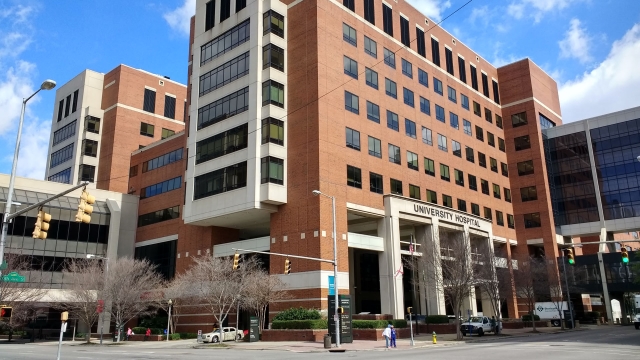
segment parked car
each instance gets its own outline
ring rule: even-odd
[[[640,329],[640,314],[636,314],[634,317],[634,325],[636,330]]]
[[[212,332],[203,334],[202,337],[203,342],[208,343],[218,343],[222,341],[239,340],[243,339],[244,335],[243,330],[237,329],[233,327],[222,327],[222,335],[221,337],[220,329],[216,329]]]
[[[485,316],[474,316],[469,318],[469,320],[463,323],[460,327],[461,332],[464,337],[468,334],[477,334],[478,336],[482,336],[486,333],[495,332],[494,328],[492,327],[491,322],[489,318]]]

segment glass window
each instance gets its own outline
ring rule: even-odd
[[[481,190],[483,194],[488,195],[489,195],[489,184],[487,180],[481,179]]]
[[[422,142],[426,144],[432,146],[432,132],[429,128],[423,127],[422,128]]]
[[[466,201],[462,200],[463,199],[459,199],[457,200],[458,206],[458,210],[460,211],[467,212],[467,210]]]
[[[429,86],[428,77],[428,73],[423,70],[419,68],[418,69],[418,77],[419,83],[427,87]]]
[[[434,162],[433,160],[428,158],[424,158],[424,166],[426,175],[435,176],[435,167]]]
[[[222,87],[248,74],[249,72],[249,51],[215,68],[199,77],[199,95],[202,96]],[[263,69],[270,67],[276,68],[282,71],[284,70],[284,50],[272,44],[267,44],[263,49]],[[175,98],[173,98],[174,107],[175,109]]]
[[[533,162],[534,161],[530,160],[529,161],[525,161],[517,163],[518,173],[519,176],[523,176],[533,174],[534,172]]]
[[[436,104],[435,105],[436,115],[436,119],[444,123],[445,121],[445,113],[444,108]]]
[[[344,23],[343,24],[343,40],[347,42],[352,45],[357,47],[357,34],[355,29],[348,25]]]
[[[359,114],[359,97],[347,91],[345,91],[345,109],[353,113],[358,114]]]
[[[383,48],[384,62],[389,66],[395,69],[396,67],[395,57],[395,53],[386,48]]]
[[[505,142],[503,138],[498,137],[498,147],[500,151],[504,152],[506,151],[505,146]]]
[[[471,203],[471,206],[472,214],[476,216],[480,216],[480,209],[478,204]]]
[[[261,129],[262,135],[262,144],[266,144],[268,142],[273,143],[279,145],[284,145],[284,122],[274,118],[270,117],[262,120],[262,125]]]
[[[283,85],[272,80],[268,80],[263,83],[263,100],[262,104],[263,106],[271,104],[280,107],[284,108],[284,85]]]
[[[528,186],[530,187],[526,187],[520,188],[521,197],[521,201],[524,202],[537,200],[537,191],[536,186]]]
[[[175,135],[175,131],[173,130],[162,128],[161,137],[161,139],[165,139],[174,135]]]
[[[505,200],[506,201],[510,203],[512,202],[511,197],[511,190],[507,188],[503,188],[504,192],[504,196]]]
[[[554,127],[556,126],[555,123],[543,115],[539,113],[539,117],[541,128],[542,130]]]
[[[418,165],[418,155],[412,152],[408,151],[407,152],[407,162],[408,166],[410,169],[418,171],[419,170]]]
[[[365,73],[366,83],[367,85],[372,87],[377,90],[378,88],[378,73],[368,68],[365,68]]]
[[[434,191],[427,189],[426,192],[426,201],[432,203],[436,204],[438,203],[437,198],[437,193]]]
[[[196,177],[194,183],[194,200],[196,200],[229,191],[245,187],[247,178],[247,162],[246,161],[210,172]]]
[[[129,177],[133,177],[137,176],[138,172],[138,165],[134,165],[136,166],[131,166],[130,169]]]
[[[82,143],[83,152],[81,153],[84,155],[92,157],[97,157],[98,145],[98,141],[91,140],[87,139],[84,139]]]
[[[77,121],[75,120],[54,132],[52,147],[71,137],[76,134],[76,129]],[[99,118],[98,120],[98,130],[99,128]]]
[[[453,76],[456,74],[454,74],[453,59],[452,50],[445,46],[445,55],[446,71]]]
[[[428,115],[430,115],[430,101],[421,96],[419,97],[420,101],[420,111],[425,114]]]
[[[541,227],[540,213],[531,213],[529,214],[524,214],[524,222],[525,228],[534,228]]]
[[[272,10],[268,10],[270,11],[265,12],[263,18],[263,35],[266,35],[268,33],[272,33],[280,37],[284,38],[284,16]],[[246,31],[249,32],[248,28]]]
[[[480,166],[486,168],[486,158],[485,154],[482,153],[478,151],[478,155],[479,163]]]
[[[393,30],[392,9],[386,5],[384,3],[383,5],[383,28],[384,32],[393,37]]]
[[[515,226],[514,216],[510,214],[507,214],[507,219],[508,227],[514,230]]]
[[[284,160],[276,158],[271,156],[261,158],[261,183],[272,183],[276,184],[283,185],[284,181]]]
[[[89,132],[98,134],[100,129],[100,118],[95,117],[88,115],[85,118],[86,121],[85,126],[85,130]],[[75,126],[74,128],[74,134],[75,132]]]
[[[48,177],[48,181],[63,183],[69,184],[71,180],[71,168],[68,168]]]
[[[377,123],[380,123],[380,113],[379,106],[369,101],[367,101],[367,118]]]
[[[391,130],[399,131],[399,124],[398,115],[388,110],[387,111],[387,124],[388,128],[393,129]]]
[[[177,189],[181,188],[182,184],[182,177],[178,175],[178,177],[155,184],[150,186],[144,187],[140,190],[140,198],[143,199],[158,195]]]
[[[452,203],[452,197],[448,195],[443,194],[442,197],[443,202],[443,206],[450,207],[448,208],[453,208]]]
[[[237,114],[248,110],[249,96],[249,86],[230,94],[198,109],[198,130],[210,126]],[[273,96],[276,101],[279,95],[284,102],[284,86],[275,82],[272,83],[268,81],[263,83],[263,106],[269,103],[269,92],[273,86]]]
[[[382,157],[381,152],[381,142],[379,139],[369,136],[368,139],[368,147],[369,155],[371,155],[380,158]]]
[[[463,129],[465,134],[471,136],[472,136],[472,126],[470,122],[468,120],[464,119],[463,120]]]
[[[496,125],[498,128],[503,129],[503,121],[501,116],[497,114],[495,114],[496,121]]]
[[[410,184],[409,185],[409,194],[410,198],[421,200],[421,195],[420,188],[417,186]]]
[[[394,179],[390,179],[390,183],[391,191],[392,194],[401,195],[402,195],[402,182],[398,180]]]
[[[455,114],[451,112],[450,113],[450,125],[452,128],[459,129],[459,123],[458,116]]]
[[[202,46],[200,50],[201,54],[200,59],[202,65],[233,49],[249,40],[250,36],[250,20],[248,19],[220,35]],[[269,24],[265,23],[264,28],[266,29]],[[280,16],[283,22],[284,17]],[[213,23],[212,18],[211,23]]]
[[[434,85],[434,90],[437,94],[442,95],[443,95],[443,89],[442,82],[438,79],[434,77],[433,79]]]
[[[490,208],[486,207],[484,207],[484,218],[489,221],[492,222],[492,210]]]
[[[401,41],[405,46],[409,47],[410,45],[409,24],[409,23],[408,19],[407,19],[402,16],[400,16],[400,23],[401,37]]]
[[[382,175],[370,172],[370,191],[375,193],[382,194],[383,194],[383,179]]]
[[[362,187],[361,173],[361,169],[348,165],[347,166],[347,185],[350,186],[361,189]]]
[[[343,5],[347,8],[354,12],[355,12],[355,1],[353,0],[343,0]]]
[[[386,94],[394,98],[397,98],[397,86],[395,82],[387,78],[385,78],[385,90]]]
[[[138,216],[138,227],[141,227],[165,221],[180,218],[180,206],[175,206],[173,207],[141,215]]]
[[[476,136],[477,140],[484,141],[484,133],[482,128],[476,125],[475,128],[476,132]]]
[[[401,164],[401,159],[400,148],[392,144],[389,144],[388,147],[389,157],[389,161],[396,164]]]
[[[452,139],[451,141],[453,154],[456,156],[461,157],[462,157],[461,144],[458,142]]]
[[[466,157],[467,161],[472,162],[470,163],[475,163],[475,159],[474,152],[473,148],[466,146],[465,149]]]
[[[473,102],[473,111],[475,115],[480,116],[481,116],[481,109],[480,104],[474,101]]]
[[[154,135],[154,125],[141,122],[140,131],[140,135],[146,136],[149,137],[153,137]]]
[[[183,148],[180,148],[167,153],[160,156],[147,161],[143,162],[142,167],[142,173],[156,169],[170,164],[177,161],[181,160],[183,155]],[[197,164],[200,159],[197,152],[196,159]],[[242,128],[247,126],[246,124],[241,126]],[[198,150],[198,144],[196,149]],[[206,139],[202,141],[206,141]],[[196,143],[200,144],[200,142]]]
[[[401,59],[402,67],[402,73],[410,78],[413,78],[412,68],[412,64],[403,58]]]
[[[477,179],[474,175],[468,174],[469,189],[476,191],[477,191]]]
[[[247,148],[248,140],[248,123],[204,139],[196,143],[196,164],[211,160],[240,150]],[[167,156],[163,156],[164,160],[161,158],[154,159],[143,165],[143,172],[150,171],[163,163],[169,163],[172,159]],[[264,125],[267,133],[271,130],[268,125]],[[268,138],[264,138],[267,134],[263,134],[263,141],[267,142]],[[181,152],[178,157],[181,158]]]
[[[432,55],[432,59],[433,63],[437,66],[440,66],[439,47],[439,41],[432,37],[431,39]]]
[[[446,181],[450,181],[449,166],[448,166],[444,164],[440,164],[440,171],[441,179]]]
[[[469,99],[466,95],[462,94],[460,94],[461,98],[461,104],[464,109],[469,110]]]
[[[493,186],[493,194],[495,198],[500,199],[501,199],[501,189],[499,185],[494,183]]]
[[[492,112],[488,109],[486,108],[484,109],[485,113],[485,120],[490,123],[494,123],[493,122]]]
[[[457,103],[456,90],[449,86],[448,87],[448,99],[453,102],[456,103]]]
[[[148,89],[145,88],[144,95],[143,110],[149,112],[153,113],[155,112],[155,108],[156,92],[152,90]],[[66,117],[68,114],[68,106],[69,104],[67,99],[67,107],[65,115]]]
[[[504,220],[503,213],[500,211],[496,210],[495,212],[496,216],[496,221],[497,225],[502,226],[504,226]]]
[[[346,146],[349,148],[360,151],[360,134],[358,131],[351,129],[347,127],[346,130]]]
[[[496,172],[497,174],[498,170],[497,160],[491,157],[490,158],[490,167],[491,171]]]
[[[95,166],[87,165],[82,163],[79,167],[79,173],[80,181],[83,181],[94,182],[95,170]]]
[[[403,88],[403,95],[404,103],[409,106],[412,107],[414,107],[414,92],[406,88]]]
[[[364,52],[375,58],[377,58],[377,43],[373,40],[366,36],[364,38]]]
[[[358,79],[358,65],[356,61],[346,56],[343,57],[344,69],[344,73],[354,78],[354,79]]]
[[[489,146],[495,147],[495,139],[494,134],[490,133],[492,132],[487,131],[487,142]]]
[[[406,135],[415,139],[416,137],[416,123],[408,119],[405,119],[405,129]]]
[[[531,147],[529,134],[524,136],[522,136],[514,138],[514,140],[515,150],[518,151],[526,149],[528,149]]]
[[[447,144],[447,138],[444,136],[440,134],[438,134],[438,148],[443,151],[447,152],[448,151]]]
[[[501,172],[503,176],[508,177],[508,165],[505,163],[501,162]]]
[[[460,186],[464,186],[464,174],[461,170],[455,169],[454,170],[454,179],[456,184]]]
[[[526,112],[520,112],[522,113],[513,114],[511,117],[512,123],[512,127],[514,128],[528,124],[527,119]]]

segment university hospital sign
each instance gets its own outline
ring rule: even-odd
[[[418,204],[414,204],[414,211],[415,213],[428,215],[433,217],[437,217],[446,221],[452,221],[464,225],[468,225],[479,228],[480,224],[479,220],[472,217],[467,216],[435,208],[428,206]]]

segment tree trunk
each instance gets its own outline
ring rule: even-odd
[[[562,314],[562,313],[559,309],[559,317],[561,325],[561,329],[564,330],[565,330],[565,324]]]
[[[530,314],[532,323],[532,331],[535,332],[536,332],[536,329],[535,318],[533,310],[530,310]]]

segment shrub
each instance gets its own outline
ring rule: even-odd
[[[307,309],[300,307],[298,308],[291,308],[283,311],[279,313],[274,317],[273,321],[303,320],[321,320],[321,315],[319,311],[315,309]]]
[[[385,320],[352,320],[352,327],[355,329],[379,329],[386,328],[390,322],[395,328],[407,328],[407,321],[400,319],[396,319],[391,321]]]
[[[181,333],[177,334],[173,334],[175,335],[179,335],[180,339],[196,339],[197,337],[197,333]]]
[[[531,319],[531,315],[529,314],[522,316],[522,321],[532,321]],[[537,315],[534,315],[534,319],[535,321],[539,321],[540,319],[541,318]]]
[[[181,337],[180,333],[173,333],[175,334],[170,334],[169,338],[171,339],[169,340],[180,340],[181,338]]]
[[[328,329],[328,324],[327,320],[319,319],[320,320],[274,320],[272,323],[272,329]]]
[[[133,327],[132,330],[136,335],[145,335],[146,333],[147,327]],[[161,328],[150,328],[151,330],[151,334],[154,335],[163,335],[165,329]],[[125,329],[124,331],[125,337],[127,329]]]
[[[430,315],[425,318],[426,323],[433,324],[447,324],[449,323],[449,319],[447,315]]]
[[[166,327],[168,321],[168,317],[161,317],[155,316],[157,317],[149,318],[145,318],[140,321],[138,327],[142,327],[147,328],[162,328]]]

